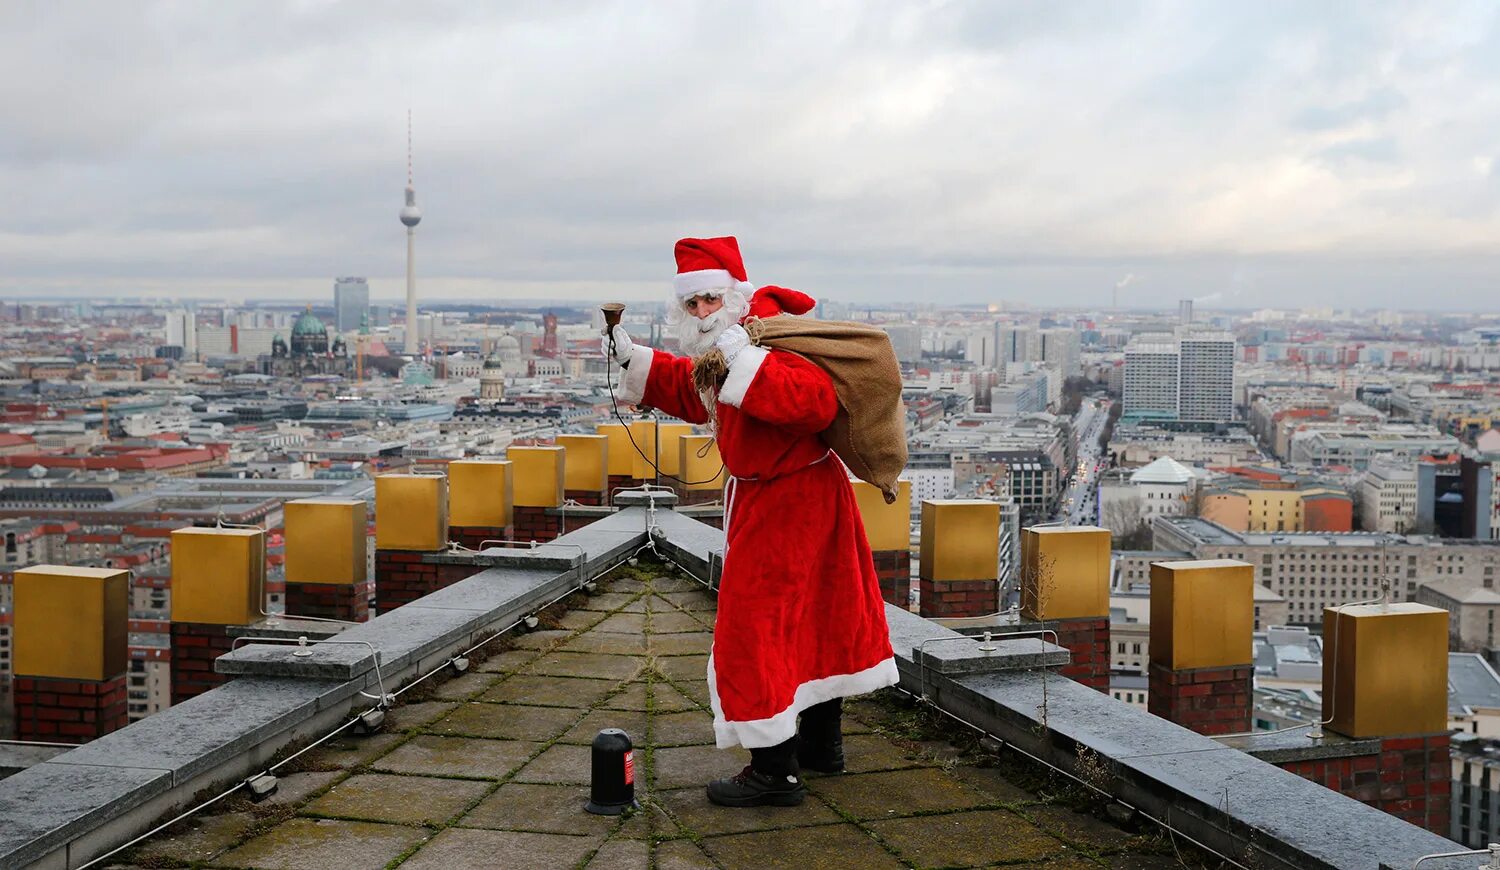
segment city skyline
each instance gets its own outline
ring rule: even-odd
[[[9,297],[60,294],[297,297],[325,291],[331,275],[366,274],[378,299],[401,281],[401,245],[388,216],[406,104],[424,130],[424,199],[443,219],[424,228],[423,299],[656,298],[666,295],[673,238],[715,231],[742,236],[752,282],[788,284],[837,301],[1067,302],[1073,308],[1125,307],[1165,309],[1185,297],[1242,309],[1314,305],[1482,310],[1500,278],[1500,183],[1492,108],[1500,98],[1500,11],[1484,4],[1362,8],[1358,14],[1290,4],[1241,9],[1158,3],[1098,6],[951,4],[938,7],[699,9],[687,15],[606,3],[577,9],[317,9],[37,6],[0,12],[0,46],[47,86],[0,96],[15,135],[0,152],[0,174],[21,205],[0,222],[0,292]],[[703,76],[707,44],[756,45]]]

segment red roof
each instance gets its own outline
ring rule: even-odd
[[[35,465],[51,468],[80,468],[93,470],[114,469],[125,471],[161,471],[210,462],[228,453],[228,445],[211,444],[195,449],[172,449],[131,447],[113,448],[109,447],[101,448],[98,455],[85,456],[31,453],[0,456],[0,461],[11,467],[29,467]]]
[[[123,533],[139,538],[154,538],[169,539],[176,525],[136,524],[130,524],[123,528]]]
[[[34,444],[36,439],[28,435],[9,433],[0,433],[0,448],[13,447]]]
[[[110,543],[117,544],[122,542],[122,535],[117,532],[78,532],[67,535],[67,543]]]
[[[64,520],[48,520],[38,524],[37,529],[39,533],[46,535],[52,535],[67,534],[79,530],[80,526],[76,521]]]
[[[1276,412],[1273,416],[1273,420],[1278,422],[1282,419],[1288,417],[1294,418],[1313,417],[1328,417],[1330,414],[1330,409],[1326,408],[1290,408]]]

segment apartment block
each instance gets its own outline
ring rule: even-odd
[[[1156,417],[1177,420],[1179,413],[1179,374],[1180,356],[1174,342],[1164,338],[1149,340],[1143,338],[1133,342],[1126,348],[1123,382],[1123,399],[1124,413],[1137,417]]]
[[[1256,567],[1256,581],[1284,597],[1288,604],[1287,620],[1293,624],[1320,626],[1325,608],[1356,601],[1378,599],[1387,581],[1393,601],[1417,601],[1419,587],[1425,583],[1451,583],[1464,588],[1492,589],[1500,569],[1500,547],[1486,543],[1377,533],[1236,532],[1202,518],[1160,517],[1153,522],[1153,549],[1188,551],[1197,559],[1229,558],[1249,562]]]
[[[1179,341],[1180,366],[1179,383],[1179,419],[1191,421],[1227,421],[1234,417],[1234,338],[1226,334],[1206,333],[1185,335]]]

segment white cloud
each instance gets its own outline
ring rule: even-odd
[[[1249,260],[1301,263],[1300,269],[1264,268],[1256,293],[1301,298],[1310,285],[1334,301],[1371,299],[1370,273],[1348,266],[1353,260],[1407,258],[1411,269],[1375,269],[1376,280],[1431,280],[1481,300],[1500,253],[1500,181],[1491,169],[1500,107],[1500,10],[1482,0],[1395,9],[1283,4],[795,3],[748,4],[190,3],[11,5],[0,11],[0,51],[20,74],[0,84],[0,185],[13,203],[0,220],[0,290],[123,282],[281,287],[348,272],[399,276],[405,108],[415,112],[423,274],[434,286],[485,295],[657,287],[670,271],[670,243],[681,234],[740,233],[754,278],[801,284],[832,295],[913,298],[938,292],[982,299],[1039,292],[1096,303],[1119,277],[1149,262],[1152,279],[1131,296],[1162,300],[1217,291]]]

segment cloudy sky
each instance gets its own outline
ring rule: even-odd
[[[1313,304],[1500,309],[1500,3],[906,2],[348,2],[9,2],[0,4],[0,191],[0,295],[78,292],[325,298],[335,274],[369,274],[377,297],[402,293],[406,110],[415,118],[420,280],[424,297],[659,297],[673,269],[670,244],[681,235],[739,235],[753,282],[789,284],[834,299],[1106,304],[1119,283],[1122,304],[1163,305],[1191,295],[1235,307]]]

